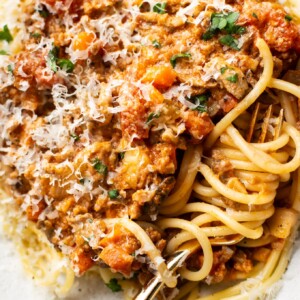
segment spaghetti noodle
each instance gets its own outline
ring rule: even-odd
[[[15,33],[25,41],[20,50],[9,46],[16,34],[4,24],[0,36],[2,41],[0,79],[1,130],[0,145],[1,184],[7,196],[1,205],[6,219],[6,230],[15,242],[25,267],[41,284],[55,287],[57,295],[65,295],[72,286],[75,274],[80,276],[89,271],[97,271],[114,292],[124,289],[129,298],[134,298],[140,289],[154,276],[159,276],[165,285],[162,294],[178,300],[251,299],[267,294],[286,269],[297,228],[300,209],[300,140],[299,124],[300,71],[291,67],[299,61],[300,30],[295,18],[274,2],[237,1],[174,1],[170,2],[142,1],[106,1],[79,0],[67,1],[38,0],[21,3],[25,23],[30,25]],[[176,275],[167,269],[166,259],[180,249],[189,249],[190,255]],[[204,284],[211,285],[232,282],[231,287],[207,296],[202,292]]]

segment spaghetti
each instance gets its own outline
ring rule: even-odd
[[[17,30],[18,42],[22,33],[25,46],[9,47],[15,34],[4,24],[0,37],[3,42],[0,76],[1,133],[0,144],[1,185],[7,196],[1,205],[6,221],[5,229],[15,242],[25,267],[41,284],[54,287],[57,295],[65,295],[72,286],[75,277],[95,270],[114,292],[124,289],[129,298],[135,298],[140,288],[154,276],[159,276],[165,285],[163,295],[179,300],[250,299],[267,294],[286,269],[297,228],[300,209],[300,140],[299,124],[300,72],[292,68],[299,60],[300,30],[295,17],[286,13],[282,6],[273,2],[239,1],[186,1],[159,2],[147,1],[69,1],[35,0],[22,3],[25,23],[31,26]],[[176,274],[168,270],[166,262],[168,256],[181,249],[190,249],[190,256]],[[203,293],[205,284],[212,285],[231,281],[231,286],[211,295]]]

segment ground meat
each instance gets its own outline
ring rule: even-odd
[[[241,23],[252,24],[257,27],[270,47],[275,50],[279,52],[286,52],[291,49],[295,47],[296,48],[298,47],[296,42],[299,38],[299,30],[294,23],[289,20],[285,11],[282,6],[276,3],[264,2],[260,2],[256,4],[250,3],[244,6],[245,15],[243,15],[241,19]]]
[[[156,168],[159,173],[162,174],[174,174],[177,167],[176,156],[176,147],[172,145],[165,143],[160,143],[151,147],[150,157],[151,157],[153,164]]]
[[[246,253],[240,250],[237,250],[234,255],[233,258],[234,265],[233,266],[235,270],[245,273],[249,273],[252,270],[253,266],[253,262],[247,257]]]
[[[63,83],[63,79],[59,78],[51,69],[47,68],[46,63],[45,57],[48,54],[41,52],[29,53],[22,52],[16,56],[16,62],[14,70],[14,73],[16,77],[16,81],[15,85],[19,88],[23,81],[28,82],[29,86],[33,84],[37,87],[38,90],[50,89],[55,84],[59,83]]]

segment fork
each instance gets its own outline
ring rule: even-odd
[[[199,242],[193,240],[184,244],[172,255],[167,264],[168,271],[176,271],[190,255],[200,248]],[[164,284],[158,275],[149,281],[149,282],[141,291],[136,297],[135,300],[153,300],[162,288]],[[228,240],[222,239],[211,239],[211,245],[216,246],[221,246],[237,244],[239,242],[244,238],[240,235],[234,235],[233,239]]]

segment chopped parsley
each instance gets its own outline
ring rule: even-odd
[[[285,20],[288,22],[290,22],[294,19],[289,15],[285,15]]]
[[[31,33],[30,36],[36,39],[42,38],[40,37],[43,36],[39,33],[35,32],[36,33]]]
[[[105,285],[113,291],[113,292],[117,292],[122,291],[122,288],[120,284],[119,284],[117,279],[115,278],[113,278],[109,281],[110,282]]]
[[[42,9],[38,9],[37,11],[41,17],[46,18],[50,15],[50,14],[47,8],[43,6],[43,7]]]
[[[9,29],[7,25],[4,25],[3,29],[4,30],[0,31],[0,40],[4,40],[8,42],[14,41],[13,40],[13,36],[11,34]]]
[[[68,59],[58,59],[57,61],[57,65],[62,69],[66,71],[67,73],[71,73],[74,69],[74,64]]]
[[[252,16],[257,19],[258,19],[258,17],[256,13],[254,12],[253,11]]]
[[[119,195],[119,193],[117,189],[113,189],[113,190],[108,191],[108,195],[110,199],[116,199]]]
[[[85,178],[83,178],[78,181],[82,184],[86,183],[85,182]]]
[[[121,160],[124,159],[125,155],[125,152],[121,152],[120,151],[119,156]]]
[[[221,74],[223,75],[228,69],[228,68],[226,65],[224,68],[223,66],[220,70]]]
[[[204,93],[206,94],[197,95],[191,98],[190,100],[197,105],[193,110],[201,112],[206,112],[207,110],[207,102],[209,98],[210,94],[208,93]]]
[[[7,70],[13,75],[13,64],[12,66],[11,64],[7,66]]]
[[[9,53],[8,52],[4,50],[0,50],[0,55],[9,55]]]
[[[55,46],[54,45],[50,51],[49,51],[47,59],[47,63],[52,71],[55,72],[57,72],[57,61],[59,52],[59,48]]]
[[[47,59],[47,63],[53,72],[57,72],[58,70],[58,66],[62,69],[69,73],[73,71],[74,69],[74,64],[68,59],[60,59],[58,58],[59,52],[59,47],[53,45],[52,49],[49,51]]]
[[[146,124],[149,125],[152,121],[154,118],[159,118],[160,117],[160,113],[156,113],[152,112],[153,113],[150,113],[147,119]]]
[[[171,57],[170,62],[173,68],[175,68],[177,61],[177,59],[182,58],[189,58],[187,59],[191,58],[191,54],[186,52],[187,53],[180,53],[176,54]]]
[[[166,12],[166,4],[168,3],[164,2],[163,3],[159,3],[155,4],[153,8],[153,12],[155,12],[159,14],[165,14]]]
[[[216,35],[221,32],[223,32],[227,33],[225,40],[225,43],[228,39],[229,35],[233,41],[234,40],[237,41],[230,35],[234,34],[238,34],[240,35],[246,32],[246,28],[235,24],[238,19],[240,15],[238,12],[231,12],[227,14],[222,12],[223,13],[213,13],[211,17],[211,25],[209,29],[202,35],[202,39],[205,40],[210,40]],[[239,50],[237,46],[238,43],[234,44],[230,43],[230,47],[236,50]],[[220,40],[221,44],[223,40],[223,38],[222,37]]]
[[[80,136],[79,136],[75,134],[70,134],[70,135],[74,140],[75,142],[80,140]]]
[[[235,74],[231,76],[226,78],[227,80],[233,83],[237,83],[238,79],[238,75],[236,72]]]
[[[93,166],[96,171],[100,174],[106,175],[108,170],[106,165],[101,162],[103,161],[100,161],[97,157],[94,161]]]
[[[229,34],[230,35],[226,35],[220,38],[219,41],[222,45],[225,45],[235,50],[240,50],[239,46],[238,45],[238,40],[233,37],[233,36]]]
[[[161,44],[156,40],[152,41],[152,45],[156,48],[159,49],[161,48]]]

